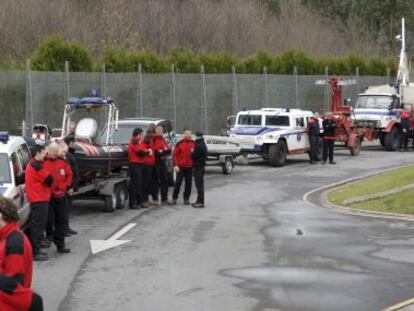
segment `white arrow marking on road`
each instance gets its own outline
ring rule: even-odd
[[[119,238],[133,228],[136,224],[137,223],[131,223],[126,226],[120,230],[108,239],[106,240],[90,240],[90,242],[92,254],[96,254],[100,252],[104,251],[117,246],[130,242],[130,240],[118,240],[118,237]]]

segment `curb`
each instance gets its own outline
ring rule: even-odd
[[[379,212],[357,209],[335,204],[329,201],[327,198],[328,193],[334,188],[341,186],[348,183],[371,177],[391,171],[401,168],[413,166],[413,164],[409,164],[401,166],[397,166],[382,170],[374,173],[361,176],[354,178],[347,179],[321,187],[315,189],[308,192],[303,195],[302,199],[307,202],[315,206],[320,206],[308,200],[310,196],[316,193],[320,193],[320,202],[322,207],[333,212],[349,215],[362,216],[374,218],[389,219],[410,221],[414,221],[414,215],[410,215],[394,213],[389,213]]]

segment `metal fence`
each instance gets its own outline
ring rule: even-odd
[[[31,71],[29,63],[26,71],[14,71],[6,70],[0,71],[0,129],[20,133],[22,121],[26,122],[28,128],[37,123],[47,123],[53,128],[61,127],[63,106],[69,96],[77,97],[88,96],[92,89],[100,89],[101,95],[113,97],[118,105],[121,119],[135,116],[171,118],[179,132],[185,127],[216,135],[225,125],[226,116],[233,114],[243,109],[252,109],[266,107],[284,107],[308,109],[314,111],[323,111],[327,109],[330,97],[330,87],[314,85],[316,80],[326,78],[326,76],[307,76],[297,75],[296,70],[290,75],[272,75],[266,73],[265,67],[262,74],[238,74],[234,72],[229,74],[205,74],[202,67],[199,74],[187,74],[175,73],[173,65],[170,74],[144,74],[139,66],[136,73],[106,73],[104,65],[101,72],[85,73],[68,72],[68,65],[65,72],[41,72]],[[344,88],[345,97],[355,100],[359,91],[370,85],[389,83],[390,77],[358,76],[357,71],[354,77],[358,84]]]

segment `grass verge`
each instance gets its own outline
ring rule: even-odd
[[[414,166],[409,166],[374,176],[375,177],[370,177],[354,182],[349,183],[335,189],[328,194],[328,199],[335,204],[342,204],[346,200],[355,197],[373,194],[393,189],[414,183]],[[398,203],[399,201],[399,196],[403,197],[404,192],[396,195]],[[382,199],[369,201],[370,203],[384,200],[385,198]],[[412,201],[414,202],[414,198],[412,197]],[[360,204],[365,204],[365,202]]]

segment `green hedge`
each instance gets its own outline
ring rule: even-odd
[[[274,56],[263,50],[258,50],[255,54],[243,59],[235,55],[225,52],[198,53],[190,49],[176,47],[166,56],[161,56],[151,50],[134,51],[117,48],[108,48],[103,51],[98,59],[93,61],[90,51],[79,43],[67,43],[59,36],[52,36],[43,40],[32,56],[33,69],[43,71],[63,71],[65,61],[69,61],[71,71],[99,71],[104,63],[108,72],[136,72],[141,62],[143,72],[150,73],[161,73],[170,72],[173,63],[177,73],[199,73],[202,64],[206,73],[231,73],[233,65],[237,73],[260,74],[265,66],[269,74],[292,74],[296,66],[298,74],[306,75],[317,74],[324,74],[327,66],[330,75],[354,75],[358,66],[360,75],[386,75],[389,67],[391,76],[395,76],[397,69],[396,60],[375,57],[368,59],[352,54],[344,57],[316,58],[309,57],[305,52],[298,50],[289,50],[279,55]],[[0,66],[4,68],[21,68],[22,66],[14,62],[3,61]]]

